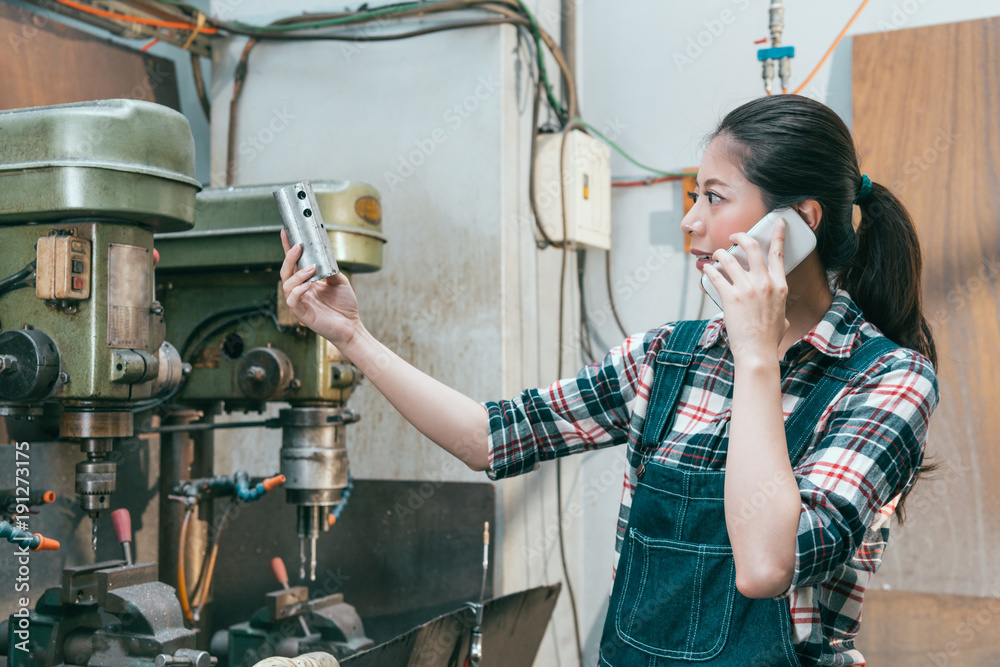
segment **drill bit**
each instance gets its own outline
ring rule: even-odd
[[[316,550],[317,544],[317,538],[312,535],[311,540],[311,549],[310,572],[310,580],[315,582],[316,578],[316,570],[317,554]]]
[[[305,567],[306,563],[305,548],[305,536],[300,536],[300,562],[299,579],[302,580],[305,578]]]
[[[92,549],[96,557],[97,549],[97,526],[96,517],[92,515]]]

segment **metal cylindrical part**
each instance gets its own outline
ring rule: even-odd
[[[280,411],[279,418],[282,425],[282,446],[280,454],[280,468],[285,477],[286,498],[288,502],[303,505],[331,505],[339,502],[342,490],[348,485],[348,462],[343,424],[340,420],[343,410],[335,408],[291,408]]]
[[[75,407],[75,409],[67,409],[60,417],[60,438],[123,438],[132,436],[134,427],[133,413],[126,410],[120,410],[92,409]]]
[[[113,438],[85,438],[81,440],[80,448],[83,453],[97,455],[106,455],[113,451]]]
[[[76,492],[78,496],[81,508],[89,512],[100,512],[110,507],[110,496],[115,491],[116,481],[116,464],[111,462],[96,460],[87,460],[79,462],[76,466]]]
[[[158,350],[159,366],[158,374],[152,385],[151,396],[156,397],[164,396],[175,390],[180,384],[183,378],[184,368],[179,352],[171,343],[165,341]]]
[[[241,360],[237,372],[237,378],[240,389],[249,398],[262,401],[283,399],[294,378],[294,368],[288,356],[279,349],[260,347],[248,351]]]
[[[327,232],[310,182],[305,181],[273,191],[290,245],[302,244],[302,254],[298,262],[298,268],[317,267],[310,280],[315,281],[327,278],[339,272]]]
[[[781,39],[784,26],[784,8],[781,0],[772,0],[769,9],[769,27],[771,35],[773,47],[781,46]]]
[[[329,506],[303,505],[299,505],[297,515],[297,533],[299,537],[316,538],[322,532],[329,530]]]
[[[0,353],[4,358],[4,372],[0,373],[0,401],[36,401],[48,397],[52,392],[59,378],[60,359],[56,346],[50,337],[41,331],[13,329],[0,333]]]

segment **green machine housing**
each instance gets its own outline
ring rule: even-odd
[[[166,309],[176,314],[167,324],[167,339],[176,344],[191,371],[175,401],[192,405],[223,401],[228,409],[258,409],[264,401],[286,401],[296,405],[328,405],[345,403],[358,376],[333,345],[299,324],[286,308],[278,271],[284,258],[279,233],[283,225],[272,193],[280,184],[210,189],[198,194],[195,214],[196,230],[156,235],[156,245],[161,257],[157,270],[157,294]],[[313,187],[338,265],[347,275],[377,271],[382,267],[383,237],[379,194],[371,185],[348,181],[313,181]]]
[[[194,176],[194,142],[187,120],[179,113],[161,105],[134,100],[104,101],[0,111],[0,413],[15,419],[36,417],[47,403],[60,409],[60,437],[78,442],[88,458],[77,466],[76,489],[82,506],[95,518],[107,507],[115,485],[115,464],[107,460],[115,439],[133,436],[132,410],[145,399],[150,399],[180,379],[181,364],[165,339],[165,314],[153,295],[153,233],[188,230],[193,226],[195,195],[202,188]]]
[[[291,406],[279,412],[278,422],[282,430],[281,473],[285,475],[286,500],[297,505],[300,546],[300,577],[305,577],[307,541],[310,553],[310,576],[315,578],[316,538],[330,527],[331,509],[339,503],[349,482],[345,429],[358,415],[344,406],[361,375],[332,344],[300,324],[287,308],[278,275],[284,256],[279,234],[283,226],[273,193],[281,184],[208,189],[197,196],[196,230],[156,235],[156,246],[160,254],[156,284],[157,296],[173,315],[167,323],[167,339],[177,344],[188,374],[173,401],[203,410],[222,403],[227,410],[260,410],[267,402],[287,402]],[[371,185],[347,181],[312,181],[312,186],[338,265],[348,275],[380,270],[384,239],[379,193]]]

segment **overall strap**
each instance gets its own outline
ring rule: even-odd
[[[827,367],[822,377],[785,422],[786,439],[791,463],[793,468],[811,437],[822,414],[842,388],[859,374],[868,370],[876,360],[900,346],[883,335],[869,340],[864,343],[847,358],[841,358]]]
[[[658,353],[654,367],[654,378],[650,394],[639,451],[658,447],[666,430],[673,421],[676,405],[688,368],[693,360],[693,353],[709,320],[678,322]]]

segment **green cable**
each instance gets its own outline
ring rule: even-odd
[[[544,53],[542,47],[539,28],[536,20],[534,16],[528,9],[522,0],[517,0],[518,4],[528,19],[531,26],[531,30],[536,46],[536,51],[539,69],[549,102],[552,107],[564,122],[568,112],[556,98],[549,80],[547,69],[545,63]]]
[[[373,11],[360,14],[353,14],[349,16],[310,23],[299,23],[283,25],[257,26],[236,22],[230,24],[242,29],[266,32],[274,32],[295,31],[305,29],[321,28],[352,23],[417,8],[427,8],[428,4],[424,2],[417,2]]]
[[[371,11],[360,14],[353,14],[344,17],[309,23],[296,23],[292,24],[259,26],[238,22],[228,24],[241,29],[265,32],[285,32],[345,25],[409,10],[428,6],[427,2],[415,2]],[[540,35],[540,29],[534,16],[526,6],[522,0],[517,0],[518,4],[530,23],[531,31],[536,45],[537,61],[549,102],[564,123],[569,112],[556,98],[548,76]],[[160,3],[180,7],[197,12],[197,9],[188,4],[174,0],[156,0]]]
[[[627,153],[613,141],[594,127],[579,118],[574,119],[591,132],[595,134],[612,147],[626,159],[636,166],[646,171],[660,175],[670,177],[678,177],[678,178],[697,175],[697,172],[669,172],[656,169],[640,163]]]

